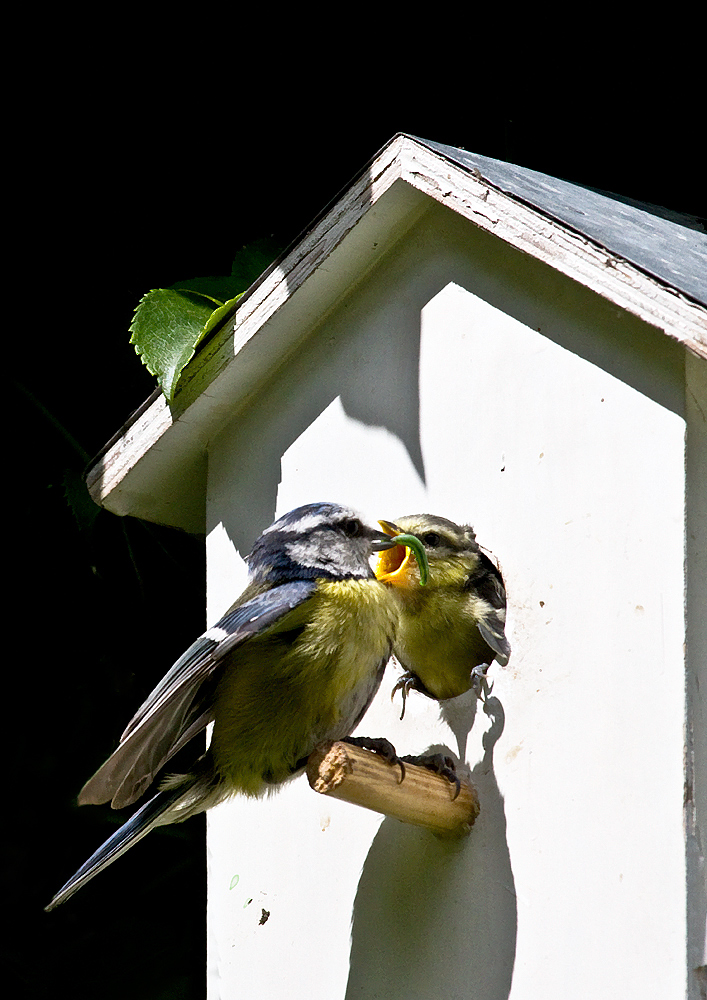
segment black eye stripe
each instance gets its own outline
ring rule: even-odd
[[[430,547],[436,547],[440,544],[441,540],[440,536],[434,532],[428,532],[422,535],[422,540],[424,544]]]
[[[342,526],[345,534],[349,537],[354,537],[360,533],[361,525],[359,521],[355,519],[350,519],[345,521]]]

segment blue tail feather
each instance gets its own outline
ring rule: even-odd
[[[48,912],[64,902],[92,878],[124,853],[153,828],[161,816],[171,808],[185,793],[184,785],[174,788],[160,791],[134,813],[110,838],[106,840],[59,891],[44,909]]]

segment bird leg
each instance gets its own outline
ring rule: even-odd
[[[395,747],[385,738],[354,737],[353,736],[343,737],[342,742],[374,752],[392,765],[399,765],[401,770],[401,783],[405,777],[405,767],[402,759],[398,757]]]

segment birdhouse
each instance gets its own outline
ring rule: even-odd
[[[356,507],[372,522],[424,511],[474,526],[479,543],[497,558],[507,585],[510,662],[488,670],[494,688],[484,703],[472,693],[440,703],[412,691],[404,715],[389,696],[399,674],[393,661],[358,733],[389,739],[401,755],[440,749],[456,758],[478,791],[481,812],[469,836],[453,840],[315,792],[300,777],[266,799],[233,798],[209,812],[209,997],[370,998],[425,1000],[436,997],[696,999],[705,976],[704,845],[707,839],[707,237],[633,205],[542,174],[406,135],[396,135],[241,299],[233,319],[206,343],[185,371],[173,403],[154,395],[107,448],[88,475],[92,497],[111,510],[206,534],[208,620],[212,625],[236,598],[246,580],[243,557],[273,518],[305,502],[329,500]]]

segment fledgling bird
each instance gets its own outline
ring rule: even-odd
[[[173,775],[162,782],[160,789],[91,857],[54,897],[47,909],[56,907],[156,826],[180,821],[215,805],[236,792],[257,796],[290,778],[304,767],[307,757],[321,741],[346,739],[359,723],[379,687],[390,652],[397,617],[392,589],[377,580],[369,563],[372,553],[399,545],[395,538],[365,525],[353,510],[333,503],[314,503],[295,509],[274,522],[256,541],[247,561],[250,582],[226,614],[183,654],[145,701],[127,727],[115,752],[86,784],[79,795],[79,804],[112,802],[114,809],[132,804],[148,789],[167,761],[213,721],[212,742],[187,774]],[[380,750],[380,741],[354,741]],[[397,762],[392,746],[382,751]]]
[[[422,514],[402,517],[395,522],[379,521],[380,525],[393,536],[403,533],[417,537],[424,545],[429,564],[429,584],[421,588],[419,570],[404,548],[381,550],[376,571],[379,580],[394,585],[401,610],[393,653],[405,671],[392,692],[402,690],[404,715],[406,696],[412,689],[438,700],[453,698],[469,690],[486,691],[486,669],[494,659],[503,666],[508,662],[512,650],[505,635],[506,595],[502,574],[477,543],[473,529],[438,516]]]

